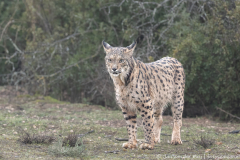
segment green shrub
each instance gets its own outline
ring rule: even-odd
[[[217,106],[228,111],[236,115],[240,115],[239,106],[240,108],[240,87],[239,83],[240,75],[240,53],[239,55],[240,47],[240,16],[240,3],[236,1],[236,5],[234,8],[231,1],[225,1],[215,0],[211,12],[205,14],[207,19],[204,23],[199,20],[199,16],[191,17],[186,11],[182,11],[181,20],[175,23],[171,31],[174,36],[169,39],[169,45],[171,49],[172,56],[177,58],[184,66],[186,77],[186,90],[185,95],[186,107],[197,106],[194,108],[200,108],[205,109],[212,113]],[[225,119],[229,117],[221,117]]]
[[[53,144],[54,145],[49,146],[49,153],[54,155],[56,156],[60,156],[77,157],[82,157],[83,155],[84,147],[82,142],[81,139],[78,139],[77,142],[76,142],[74,147],[72,147],[69,145],[64,145],[63,147],[63,140],[59,138],[58,141]]]

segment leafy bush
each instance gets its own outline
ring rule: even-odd
[[[239,18],[240,10],[240,3],[237,1],[235,8],[232,1],[220,1],[216,0],[214,5],[208,13],[206,13],[206,21],[202,23],[198,16],[191,18],[189,14],[185,11],[182,12],[181,21],[176,22],[172,30],[173,37],[169,41],[169,45],[172,49],[172,55],[180,60],[184,66],[186,74],[186,87],[185,98],[187,107],[194,105],[201,107],[203,110],[211,112],[217,106],[227,110],[232,113],[240,115],[240,113],[238,109],[240,104],[240,87],[239,82],[240,76],[239,71],[240,65],[239,61],[240,57],[239,53],[240,49],[239,41],[240,43],[240,16]]]

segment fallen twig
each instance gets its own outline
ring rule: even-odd
[[[216,107],[217,109],[227,114],[232,117],[236,118],[240,120],[240,117],[238,117],[234,115],[233,115],[230,113],[218,107]]]
[[[95,130],[91,130],[86,133],[84,134],[79,134],[78,137],[80,138],[90,133],[93,133],[94,131]]]
[[[115,138],[115,140],[120,141],[128,141],[128,139],[126,138]]]
[[[232,134],[235,134],[240,133],[240,130],[235,130],[228,133]]]
[[[95,132],[93,131],[95,130],[91,130],[86,133],[87,134]]]
[[[171,135],[163,133],[161,133],[161,135],[166,136],[171,136]]]
[[[105,151],[105,153],[110,153],[119,154],[117,153],[121,151],[118,150],[114,151]]]

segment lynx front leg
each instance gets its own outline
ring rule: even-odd
[[[136,136],[137,128],[136,117],[137,117],[136,113],[127,111],[126,109],[122,109],[123,114],[126,121],[128,134],[129,138],[128,142],[127,143],[123,143],[123,148],[128,148],[132,149],[133,148],[137,148],[137,143]]]
[[[162,114],[162,110],[159,109],[159,110],[154,111],[154,117],[155,117],[154,121],[154,125],[153,129],[155,137],[155,142],[158,143],[156,142],[160,143],[161,126],[162,126],[163,121]]]
[[[145,135],[145,139],[146,143],[141,144],[140,147],[142,149],[152,149],[154,148],[154,144],[155,138],[153,131],[153,124],[154,120],[153,115],[152,106],[150,105],[145,104],[145,105],[143,104],[144,107],[142,108],[141,113]]]

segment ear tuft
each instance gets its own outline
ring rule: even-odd
[[[111,46],[103,40],[102,43],[103,46],[105,50],[107,50],[113,47]]]
[[[126,53],[128,55],[132,56],[137,43],[135,40],[131,45],[127,46],[125,50],[124,49],[124,53]]]
[[[136,41],[133,41],[133,43],[125,48],[128,48],[128,50],[131,50],[135,48],[137,44],[137,42]]]

